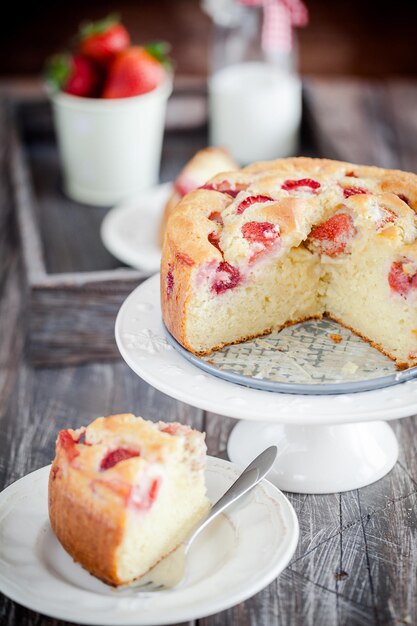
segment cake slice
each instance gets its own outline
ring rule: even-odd
[[[162,243],[168,219],[181,199],[188,193],[199,187],[218,173],[236,169],[238,166],[226,150],[219,147],[208,147],[197,152],[186,164],[174,182],[174,188],[165,206],[161,224],[160,237]]]
[[[142,576],[180,544],[209,509],[204,480],[206,452],[204,434],[178,423],[150,422],[129,413],[97,418],[87,427],[63,430],[59,433],[56,444],[56,456],[52,464],[49,481],[49,515],[52,528],[60,543],[71,556],[94,576],[111,585],[127,584]]]

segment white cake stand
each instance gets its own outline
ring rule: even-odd
[[[280,489],[301,493],[332,493],[354,489],[373,483],[389,472],[397,461],[398,445],[394,433],[386,421],[417,414],[417,380],[367,392],[335,395],[299,395],[268,392],[241,386],[205,373],[182,357],[166,340],[160,314],[159,275],[155,275],[137,288],[126,300],[120,309],[116,322],[116,341],[122,356],[135,373],[157,389],[176,399],[207,411],[242,420],[232,431],[228,444],[228,453],[231,461],[243,466],[263,449],[272,443],[278,446],[279,454],[270,478]]]

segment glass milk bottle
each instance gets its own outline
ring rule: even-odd
[[[209,79],[210,144],[227,148],[238,162],[243,165],[256,161],[267,160],[297,154],[300,127],[302,90],[301,81],[296,72],[296,52],[292,36],[292,24],[288,21],[290,16],[283,14],[284,28],[280,30],[280,25],[265,23],[272,18],[260,6],[244,6],[239,0],[221,0],[222,11],[210,11],[216,1],[207,0],[205,4],[214,21],[214,36],[212,54],[212,72]],[[286,9],[277,2],[279,8]]]

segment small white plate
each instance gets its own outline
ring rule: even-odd
[[[104,245],[110,253],[125,264],[152,274],[159,271],[161,252],[159,241],[159,228],[165,204],[172,190],[172,183],[168,182],[154,187],[142,192],[137,196],[110,210],[106,215],[101,226],[101,237]]]
[[[23,606],[55,618],[84,624],[121,625],[160,625],[193,620],[224,610],[247,599],[269,584],[286,567],[296,548],[299,532],[297,518],[291,505],[284,495],[270,483],[264,480],[243,499],[206,529],[190,552],[188,574],[182,586],[174,590],[152,593],[140,593],[133,588],[117,590],[99,581],[76,564],[60,545],[50,527],[47,506],[47,486],[50,467],[47,466],[30,474],[14,483],[0,494],[0,591]],[[206,475],[208,494],[212,501],[217,500],[237,477],[241,470],[229,462],[209,457]]]

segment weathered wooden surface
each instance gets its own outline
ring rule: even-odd
[[[301,534],[296,553],[285,572],[267,588],[246,602],[212,617],[198,620],[198,626],[366,626],[417,624],[417,457],[415,451],[417,424],[413,417],[393,423],[400,445],[400,461],[389,475],[374,485],[348,493],[318,496],[288,494],[299,517]],[[1,180],[0,215],[1,223],[7,223],[8,238],[3,247],[7,267],[1,271],[3,279],[0,302],[0,489],[51,460],[57,430],[68,425],[82,425],[97,415],[120,411],[132,411],[151,419],[177,419],[205,429],[210,454],[224,454],[228,435],[236,421],[195,409],[171,399],[155,390],[135,376],[123,362],[93,364],[55,369],[32,369],[22,357],[21,350],[25,318],[19,279],[19,257],[10,220],[3,221],[10,205],[7,185]],[[386,110],[386,133],[374,138],[374,134],[357,132],[367,127],[354,105],[344,109],[344,115],[352,115],[351,127],[362,147],[359,154],[385,155],[391,165],[415,169],[417,157],[417,106],[417,86],[396,83],[378,87],[377,95],[368,86],[365,92],[380,102],[379,111]],[[6,626],[59,626],[60,622],[34,613],[5,598],[0,598],[0,624]],[[334,142],[342,151],[337,156],[348,159],[356,158],[346,150],[346,142],[338,139],[333,120],[328,117],[322,125],[331,124]],[[336,105],[338,100],[330,85],[324,85]],[[337,84],[335,88],[342,100],[347,94]],[[383,138],[396,136],[396,142],[381,143]],[[376,150],[367,144],[376,140],[381,149]],[[361,105],[362,115],[370,115],[369,108]]]

